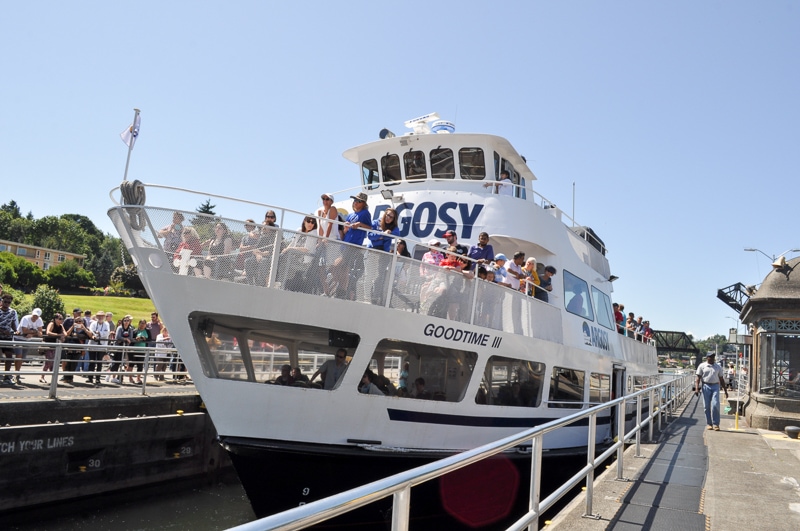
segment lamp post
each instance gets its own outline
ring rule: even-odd
[[[776,256],[775,255],[771,256],[763,251],[759,249],[753,248],[745,248],[744,251],[749,252],[758,252],[762,254],[774,262],[780,257],[788,253],[793,252],[800,252],[800,249],[790,249]]]

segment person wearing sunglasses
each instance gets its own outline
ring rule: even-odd
[[[331,391],[344,374],[348,366],[346,361],[347,353],[346,349],[341,348],[336,351],[334,359],[325,361],[321,367],[314,373],[310,380],[312,384],[318,375],[322,376],[323,389]]]

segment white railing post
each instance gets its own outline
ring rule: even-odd
[[[596,412],[589,416],[589,423],[587,447],[587,465],[593,468],[594,466],[595,444],[596,430]],[[584,517],[594,517],[592,503],[593,505],[593,493],[594,475],[590,472],[585,478],[586,489],[585,512]]]
[[[63,346],[61,342],[55,344],[55,352],[53,360],[53,371],[48,394],[48,398],[53,399],[57,399],[57,387],[58,377],[60,369]]]
[[[541,485],[541,470],[542,456],[543,436],[540,432],[531,439],[531,478],[529,508],[529,512],[533,512],[536,516],[531,522],[528,527],[528,531],[538,531],[539,527],[538,524],[540,507]]]
[[[623,472],[624,468],[624,448],[625,426],[626,399],[624,396],[618,405],[617,426],[617,439],[620,444],[617,450],[617,473],[616,480],[623,480],[624,478]]]
[[[661,432],[662,428],[662,406],[660,392],[656,398],[653,387],[649,391],[651,403],[652,405],[655,401],[657,397],[658,401],[658,408],[657,412],[658,418],[658,431]],[[651,427],[649,431],[649,441],[654,441],[653,434],[652,421],[651,423]]]
[[[401,490],[394,493],[393,497],[392,520],[391,531],[407,531],[409,526],[410,502],[410,484]]]
[[[642,422],[641,418],[642,402],[642,394],[637,394],[636,409],[636,448],[634,456],[637,457],[642,457],[641,450],[641,426]],[[652,421],[649,425],[652,426]]]

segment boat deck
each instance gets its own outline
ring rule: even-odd
[[[626,450],[624,475],[632,479],[625,481],[616,481],[616,468],[612,467],[595,481],[593,511],[598,518],[585,518],[585,495],[580,495],[546,527],[550,530],[590,531],[603,530],[690,530],[800,529],[800,440],[789,439],[783,432],[749,429],[741,416],[736,431],[734,416],[722,414],[721,431],[707,431],[702,398],[693,396],[676,419],[664,429],[655,444],[642,444],[642,458],[635,457],[635,445]]]

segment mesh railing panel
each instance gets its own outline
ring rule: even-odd
[[[160,248],[172,270],[176,274],[331,297],[408,311],[528,336],[556,338],[561,327],[560,311],[556,308],[506,288],[477,279],[467,279],[460,273],[395,255],[295,231],[263,225],[251,226],[244,221],[183,211],[175,218],[175,210],[145,206],[143,215],[147,226],[138,232],[127,228],[126,213],[111,212],[111,218],[128,247]],[[218,223],[224,223],[231,241],[229,252],[214,251],[209,244]],[[170,234],[177,219],[180,223],[179,234]]]

